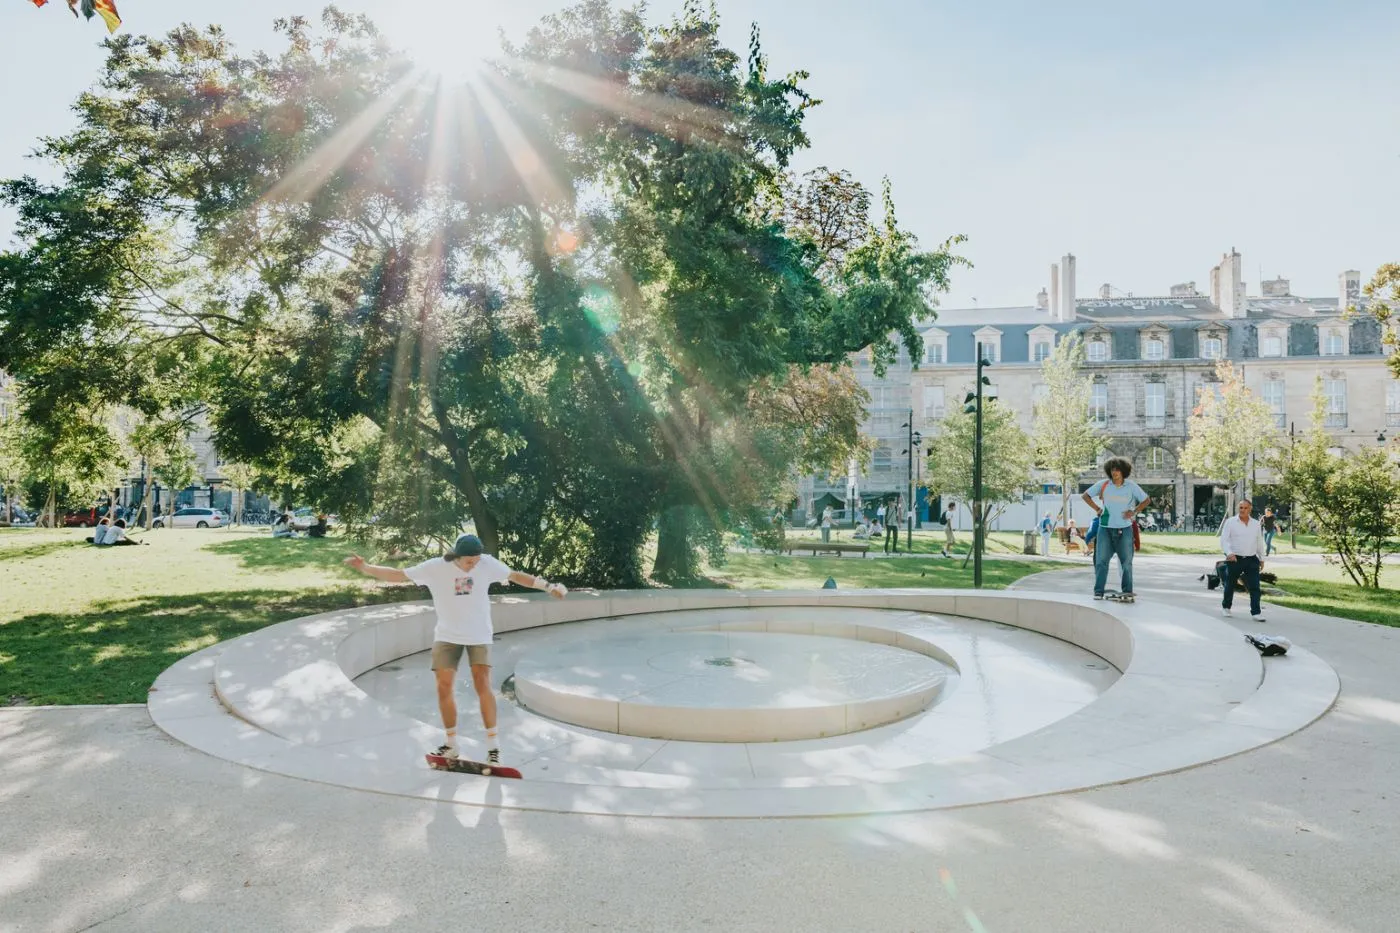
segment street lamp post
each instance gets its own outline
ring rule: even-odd
[[[907,456],[908,482],[907,486],[908,494],[906,501],[905,519],[907,526],[906,548],[912,554],[912,533],[914,522],[914,510],[915,506],[914,489],[914,470],[913,461],[915,448],[921,444],[922,438],[920,433],[913,430],[913,409],[910,408],[907,422],[900,426],[907,428],[907,447],[904,452]]]
[[[976,345],[977,356],[976,367],[975,391],[966,394],[964,412],[975,414],[975,426],[973,468],[974,504],[973,508],[974,532],[973,552],[974,564],[974,588],[982,588],[982,566],[984,527],[984,517],[982,479],[983,417],[983,386],[991,383],[983,373],[984,368],[990,365],[983,354],[983,344],[979,341]]]
[[[1296,551],[1296,528],[1297,524],[1296,505],[1296,497],[1291,497],[1290,504],[1290,519],[1289,523],[1290,539],[1290,548]],[[1290,421],[1290,470],[1293,463],[1293,459],[1295,439],[1295,423]]]

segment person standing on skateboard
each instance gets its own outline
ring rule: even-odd
[[[513,570],[493,556],[484,554],[482,542],[473,534],[460,535],[450,553],[402,570],[369,564],[357,554],[344,560],[349,567],[385,582],[412,582],[429,589],[437,619],[431,653],[431,666],[435,675],[439,707],[447,739],[435,753],[447,758],[457,758],[457,711],[454,691],[457,671],[464,653],[468,660],[486,734],[489,764],[500,763],[496,703],[490,680],[490,650],[494,635],[488,595],[490,584],[507,582],[548,592],[553,597],[563,599],[568,589],[547,579]]]
[[[1128,480],[1133,466],[1127,459],[1115,457],[1106,461],[1104,468],[1107,478],[1084,493],[1082,498],[1096,513],[1100,519],[1095,541],[1095,577],[1093,596],[1096,600],[1104,598],[1110,560],[1115,555],[1119,559],[1121,579],[1121,596],[1130,601],[1134,598],[1132,568],[1134,549],[1133,526],[1137,516],[1152,500],[1137,483]],[[1098,497],[1101,504],[1094,502],[1094,494]]]

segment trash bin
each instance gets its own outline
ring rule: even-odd
[[[1029,555],[1034,555],[1038,553],[1037,541],[1036,540],[1037,536],[1035,532],[1031,530],[1024,531],[1023,546],[1023,553]]]

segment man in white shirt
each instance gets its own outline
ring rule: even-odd
[[[567,593],[566,587],[539,577],[513,570],[492,556],[483,554],[483,543],[473,534],[460,535],[450,553],[404,569],[371,565],[355,554],[345,560],[346,565],[386,582],[413,582],[429,588],[437,618],[430,663],[435,674],[439,706],[447,740],[435,753],[450,758],[457,758],[457,712],[454,693],[456,672],[464,652],[467,656],[486,734],[489,764],[499,763],[496,704],[490,681],[490,648],[493,638],[488,591],[491,584],[507,582],[547,591],[551,596],[562,599]]]
[[[1251,617],[1256,622],[1264,622],[1261,610],[1260,572],[1263,568],[1265,547],[1261,522],[1252,518],[1252,503],[1246,498],[1239,503],[1238,515],[1227,518],[1222,525],[1220,533],[1220,547],[1225,556],[1222,578],[1223,588],[1222,615],[1231,616],[1236,579],[1243,577],[1249,592]]]

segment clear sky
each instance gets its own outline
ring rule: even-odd
[[[848,169],[874,189],[886,174],[894,183],[901,221],[930,245],[955,232],[971,237],[964,251],[977,268],[958,271],[946,307],[1026,305],[1048,281],[1048,265],[1067,251],[1077,255],[1079,296],[1093,296],[1104,281],[1136,295],[1162,295],[1172,283],[1194,280],[1205,291],[1210,267],[1232,246],[1242,252],[1250,294],[1257,294],[1259,274],[1291,278],[1297,295],[1336,296],[1338,272],[1355,267],[1368,277],[1381,262],[1400,261],[1400,55],[1400,4],[1390,0],[1177,0],[1173,3],[1017,0],[716,0],[731,47],[743,51],[750,22],[759,22],[774,71],[809,70],[808,88],[825,102],[809,116],[814,148],[801,156],[800,169],[822,164]],[[103,26],[74,21],[61,0],[36,10],[28,0],[0,0],[0,176],[39,171],[26,156],[39,136],[64,132],[73,122],[67,106],[99,71]],[[393,38],[431,55],[492,40],[497,26],[516,36],[538,17],[564,5],[558,0],[341,0],[342,9],[369,12]],[[320,10],[316,0],[118,0],[129,31],[162,32],[183,20],[220,22],[239,45],[266,45],[274,17]],[[676,11],[681,0],[654,0],[651,20]],[[0,242],[10,241],[9,218],[0,216]]]

